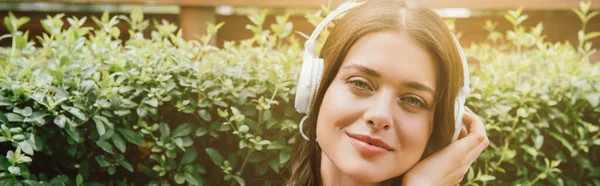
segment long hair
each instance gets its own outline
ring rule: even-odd
[[[323,76],[307,120],[303,129],[311,141],[305,141],[298,134],[295,138],[299,140],[295,143],[290,162],[291,176],[288,185],[294,184],[298,186],[313,185],[323,185],[320,173],[321,151],[315,140],[316,136],[316,122],[324,95],[337,73],[349,50],[360,38],[370,33],[391,30],[405,33],[429,53],[434,61],[436,69],[438,86],[435,96],[435,100],[433,124],[433,130],[422,159],[446,146],[450,143],[454,130],[454,105],[457,94],[462,85],[463,77],[463,70],[458,49],[454,43],[451,32],[438,14],[431,10],[403,0],[368,0],[363,4],[347,12],[341,19],[337,20],[321,51],[320,56],[325,61]]]

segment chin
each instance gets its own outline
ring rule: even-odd
[[[341,163],[343,164],[337,167],[347,175],[357,181],[364,183],[378,183],[386,181],[399,176],[403,175],[405,171],[393,170],[393,167],[389,167],[389,164],[385,165],[378,164],[374,164],[371,162],[367,162],[363,159],[357,160],[355,159],[351,160],[349,159]]]
[[[396,176],[388,175],[384,175],[379,172],[374,171],[370,171],[358,170],[354,172],[348,172],[347,174],[359,182],[366,183],[380,183],[393,178],[398,177]]]

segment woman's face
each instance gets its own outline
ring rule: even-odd
[[[402,175],[410,168],[417,163],[424,151],[433,128],[434,100],[436,89],[436,70],[434,62],[426,50],[404,33],[393,31],[382,31],[369,34],[361,38],[351,47],[336,76],[328,88],[324,96],[317,119],[317,140],[323,152],[323,161],[327,161],[343,174],[362,182],[379,182]]]

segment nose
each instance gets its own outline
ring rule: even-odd
[[[389,91],[382,91],[375,95],[373,99],[369,99],[369,106],[363,116],[364,122],[375,129],[387,130],[391,128],[393,124],[392,113],[393,106],[397,104],[393,92]]]

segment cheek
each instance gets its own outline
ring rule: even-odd
[[[429,113],[423,113],[422,115],[416,116],[407,116],[403,117],[404,119],[401,118],[397,119],[403,121],[396,121],[402,126],[395,128],[400,137],[399,141],[404,144],[401,146],[408,146],[414,148],[424,149],[431,135],[433,128],[433,114]]]
[[[353,116],[359,116],[359,110],[357,105],[358,101],[347,89],[344,84],[334,81],[330,86],[326,92],[322,101],[318,117],[317,128],[323,127],[322,125],[332,126],[339,127],[343,127],[352,123],[358,118]]]

